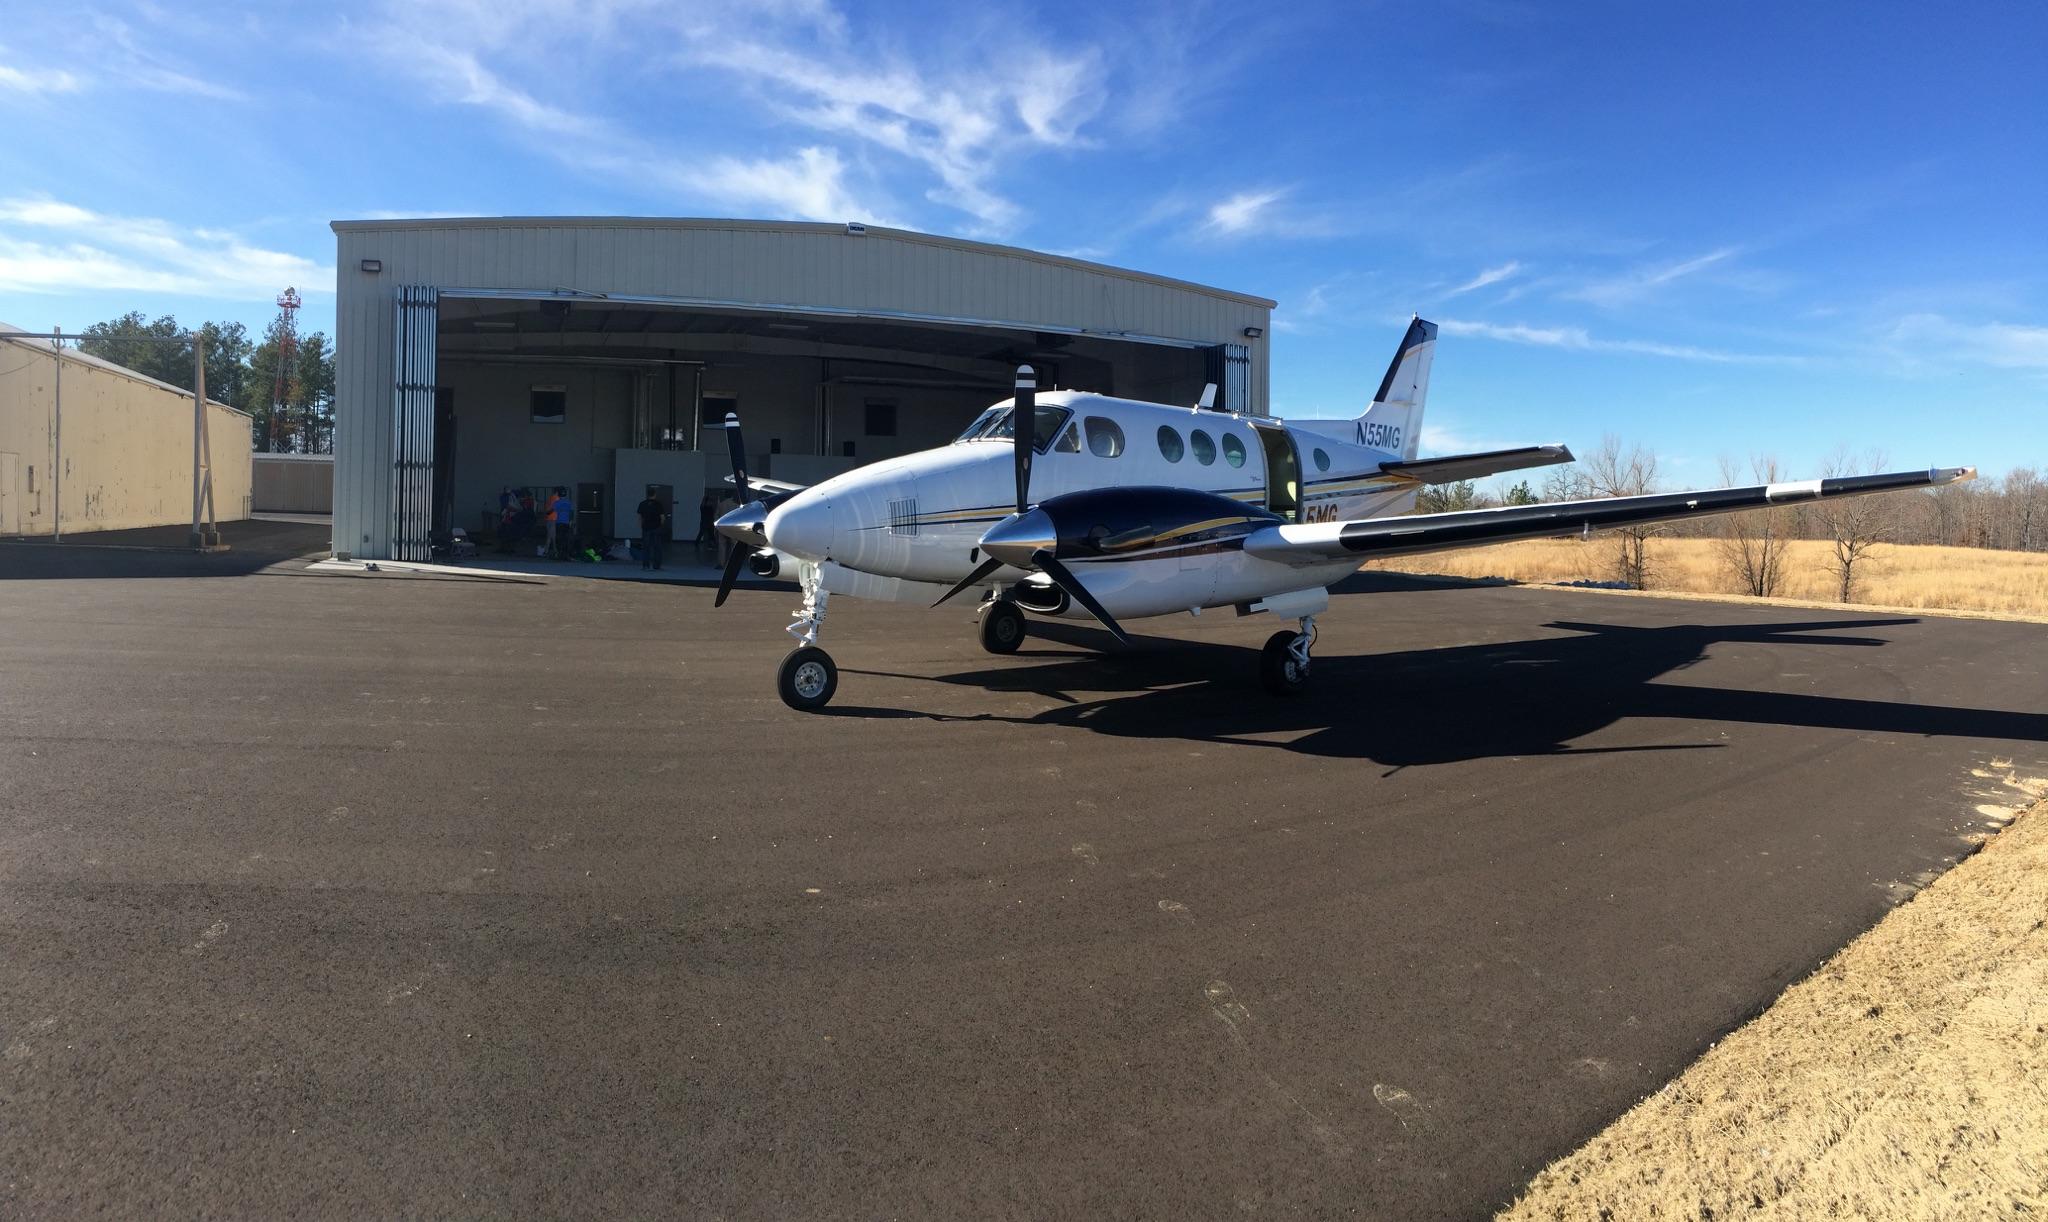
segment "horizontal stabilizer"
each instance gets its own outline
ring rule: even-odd
[[[1383,463],[1381,469],[1384,473],[1428,484],[1455,483],[1528,468],[1574,462],[1574,456],[1565,445],[1540,445],[1434,458]]]

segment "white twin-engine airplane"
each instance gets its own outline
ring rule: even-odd
[[[1574,460],[1562,444],[1418,460],[1417,451],[1437,326],[1415,318],[1367,411],[1355,419],[1275,420],[1210,409],[1214,386],[1196,407],[1175,407],[1070,390],[1038,393],[1032,368],[1018,368],[1014,399],[990,407],[950,445],[861,468],[809,487],[748,480],[738,420],[725,421],[740,507],[718,519],[717,529],[734,543],[715,602],[722,606],[743,562],[766,574],[793,560],[804,598],[789,631],[802,643],[781,663],[776,686],[784,702],[800,711],[822,708],[836,692],[837,666],[817,644],[831,594],[935,605],[972,587],[983,589],[979,640],[990,653],[1013,653],[1027,634],[1024,612],[1097,621],[1123,642],[1122,620],[1226,607],[1298,620],[1299,630],[1276,632],[1263,647],[1260,672],[1268,689],[1288,695],[1307,682],[1317,615],[1329,605],[1328,588],[1373,558],[1723,513],[1811,499],[1915,488],[1974,478],[1974,468],[1941,469],[1418,515],[1410,513],[1421,487]]]

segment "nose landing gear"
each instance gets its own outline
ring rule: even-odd
[[[836,691],[837,669],[829,654],[816,644],[824,622],[829,594],[822,584],[822,576],[816,564],[801,563],[798,576],[804,593],[803,601],[787,631],[800,642],[800,646],[785,657],[777,672],[777,692],[785,704],[798,711],[813,711],[825,707]]]

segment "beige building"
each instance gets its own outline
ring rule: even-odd
[[[69,348],[60,355],[45,341],[6,338],[21,329],[0,325],[0,537],[47,537],[57,533],[60,509],[62,535],[191,522],[192,514],[194,407],[191,393]],[[251,417],[235,408],[207,402],[217,521],[249,517]],[[61,440],[57,416],[60,358],[62,409]]]
[[[584,536],[637,535],[631,511],[650,486],[676,505],[679,534],[694,533],[697,501],[729,471],[720,424],[729,411],[743,418],[754,473],[800,482],[947,441],[989,404],[1007,397],[1016,364],[1033,364],[1042,384],[1192,405],[1208,381],[1220,385],[1219,406],[1265,412],[1271,300],[1045,253],[855,224],[621,218],[476,218],[338,222],[334,549],[368,557],[425,558],[431,531],[489,528],[503,488],[566,489],[575,499]]]

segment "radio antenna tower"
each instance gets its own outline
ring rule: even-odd
[[[301,304],[301,299],[293,287],[288,287],[275,299],[281,313],[272,330],[277,354],[276,374],[269,423],[267,449],[272,452],[278,451],[280,421],[285,419],[290,410],[290,404],[299,397],[300,383],[296,366],[296,313]]]

